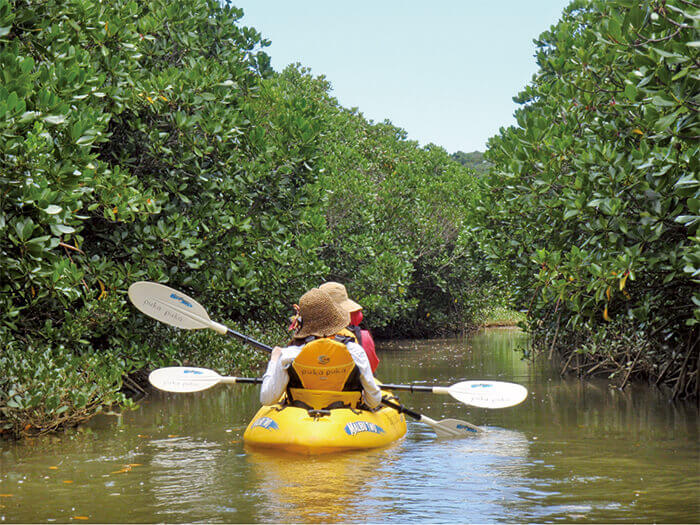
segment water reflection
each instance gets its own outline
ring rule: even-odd
[[[267,496],[260,509],[262,521],[289,522],[333,522],[384,521],[388,518],[381,508],[367,505],[368,494],[373,484],[378,483],[384,486],[387,482],[387,472],[377,469],[391,463],[390,456],[386,455],[387,448],[379,451],[365,452],[350,452],[341,454],[306,457],[269,451],[248,450],[247,459],[258,482],[258,488]]]

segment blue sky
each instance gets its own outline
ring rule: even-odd
[[[233,0],[232,4],[245,10],[242,25],[253,26],[273,43],[266,50],[271,56],[274,69],[280,71],[289,63],[300,62],[316,75],[325,75],[333,87],[332,93],[344,107],[357,107],[369,119],[376,121],[388,120],[407,131],[409,139],[440,145],[450,152],[484,150],[488,138],[498,133],[500,127],[514,124],[513,113],[517,106],[512,99],[530,80],[536,69],[533,39],[557,21],[570,0],[435,0],[431,2],[412,0],[297,0]]]

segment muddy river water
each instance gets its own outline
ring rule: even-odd
[[[403,392],[401,398],[405,405],[434,419],[457,418],[476,424],[488,431],[476,437],[439,441],[430,427],[409,420],[407,436],[388,448],[333,456],[303,457],[245,450],[241,434],[258,407],[258,385],[219,386],[195,395],[156,394],[142,401],[139,408],[120,417],[99,416],[77,431],[15,443],[0,443],[0,522],[118,523],[189,522],[398,522],[402,523],[593,522],[700,522],[700,449],[697,405],[667,402],[652,386],[634,385],[622,392],[609,388],[605,383],[563,379],[546,363],[523,361],[516,349],[526,346],[528,338],[516,330],[487,330],[469,338],[380,343],[378,377],[386,382],[448,385],[468,378],[515,381],[529,388],[529,399],[514,408],[491,410],[468,407],[446,396]]]

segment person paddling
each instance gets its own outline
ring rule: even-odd
[[[321,409],[348,404],[356,408],[361,404],[370,408],[376,408],[381,402],[381,392],[375,381],[367,355],[361,346],[342,333],[350,323],[350,314],[337,305],[328,293],[318,288],[313,288],[301,297],[299,303],[298,327],[290,346],[274,348],[263,379],[259,401],[264,405],[272,405],[278,402],[283,393],[287,392],[289,402],[316,409]]]
[[[346,288],[343,284],[335,282],[328,282],[321,285],[319,289],[326,291],[334,301],[338,305],[350,314],[350,323],[347,329],[351,331],[355,336],[358,342],[366,352],[373,374],[379,365],[379,360],[376,353],[375,346],[372,336],[369,330],[361,329],[359,326],[363,319],[362,306],[350,299],[349,299]]]

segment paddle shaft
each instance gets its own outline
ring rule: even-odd
[[[440,394],[449,394],[449,387],[432,386],[416,385],[407,385],[387,384],[383,384],[382,387],[391,390],[405,391],[416,392],[424,392]]]
[[[390,407],[396,410],[397,412],[406,414],[407,415],[418,421],[424,420],[424,416],[400,404],[392,402],[386,399],[382,399],[381,403],[385,406]]]
[[[482,429],[465,421],[453,419],[449,419],[440,421],[436,421],[424,415],[411,410],[400,404],[392,402],[385,398],[382,398],[382,405],[389,407],[400,413],[406,414],[421,423],[429,425],[435,432],[438,438],[444,438],[461,437],[481,433]]]
[[[261,384],[264,380],[261,378],[257,378],[235,377],[222,377],[219,382],[221,383],[240,384],[238,383],[253,384]]]
[[[236,331],[229,328],[225,326],[226,330],[225,334],[232,338],[241,340],[245,343],[247,343],[261,350],[271,353],[273,348]]]

